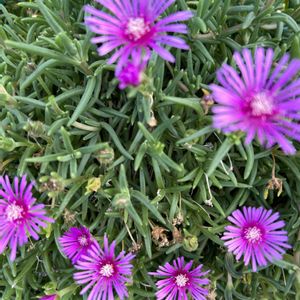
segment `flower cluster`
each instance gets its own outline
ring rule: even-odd
[[[72,262],[77,271],[75,272],[74,277],[75,280],[79,285],[86,284],[86,286],[81,292],[81,294],[85,294],[90,288],[91,290],[87,298],[88,300],[97,299],[114,299],[114,290],[120,299],[128,298],[128,293],[126,283],[130,282],[130,278],[132,275],[132,266],[131,262],[134,257],[131,253],[127,254],[123,251],[116,256],[115,253],[116,242],[114,241],[110,246],[109,244],[107,236],[104,236],[104,244],[102,249],[94,237],[93,237],[88,229],[84,227],[76,228],[76,227],[71,228],[59,239],[62,251]]]
[[[211,94],[204,99],[212,107],[214,127],[226,133],[241,131],[246,133],[246,145],[257,138],[260,144],[270,148],[278,144],[285,154],[295,154],[296,150],[291,140],[300,141],[300,79],[295,78],[300,70],[300,60],[296,59],[289,61],[289,55],[284,55],[274,66],[275,54],[272,49],[257,48],[254,53],[254,57],[249,49],[234,53],[233,58],[236,68],[224,63],[217,72],[218,84],[210,84]],[[166,47],[173,47],[185,50],[190,49],[185,40],[172,34],[184,34],[188,32],[186,24],[177,23],[187,21],[194,15],[189,11],[182,11],[160,17],[176,0],[96,0],[105,10],[101,10],[89,5],[85,6],[85,25],[98,36],[92,38],[91,42],[98,45],[98,55],[103,56],[113,52],[108,61],[109,64],[116,64],[115,74],[120,82],[119,86],[122,90],[128,86],[139,86],[143,80],[144,72],[153,53],[170,62],[174,62],[175,58]],[[74,267],[74,279],[78,285],[84,286],[79,294],[86,295],[87,300],[111,300],[117,297],[121,300],[129,297],[130,293],[127,287],[132,281],[134,254],[123,251],[116,253],[116,240],[110,244],[105,234],[102,247],[87,227],[81,226],[69,228],[59,239],[60,250],[70,260]],[[244,265],[255,272],[277,260],[281,260],[286,251],[291,248],[288,242],[288,234],[278,212],[268,209],[245,206],[232,212],[228,219],[230,225],[225,226],[222,239],[227,250],[235,256],[236,260],[243,260]],[[47,216],[43,204],[36,204],[32,193],[33,183],[28,183],[25,175],[21,178],[15,177],[12,183],[7,176],[0,176],[0,255],[9,247],[11,262],[16,259],[18,247],[25,245],[30,237],[38,241],[41,228],[45,228],[55,220]],[[157,272],[149,272],[150,276],[158,277],[156,297],[159,300],[207,299],[210,281],[207,276],[211,270],[203,271],[203,265],[194,266],[194,261],[185,262],[185,258],[181,256],[158,267]],[[40,300],[59,300],[59,293],[43,296]]]
[[[233,56],[241,74],[228,64],[224,64],[217,72],[217,78],[221,85],[211,84],[212,97],[217,104],[213,108],[213,121],[214,127],[221,129],[226,133],[240,130],[247,133],[246,143],[250,143],[256,135],[261,144],[265,144],[268,148],[278,143],[286,154],[294,154],[296,150],[287,137],[300,141],[300,127],[295,121],[300,119],[298,112],[300,105],[300,89],[299,80],[293,81],[294,77],[300,70],[300,60],[295,59],[287,66],[289,58],[287,54],[282,57],[272,72],[272,65],[274,58],[274,51],[270,49],[256,48],[254,61],[249,49],[244,49],[242,54],[236,52]],[[163,45],[184,49],[190,48],[182,38],[170,35],[170,33],[187,34],[187,25],[176,22],[188,21],[192,16],[191,11],[183,11],[174,13],[166,17],[159,19],[160,15],[176,1],[174,0],[165,1],[155,0],[133,0],[115,1],[95,0],[108,10],[107,13],[89,5],[84,8],[87,13],[85,23],[89,29],[97,35],[91,41],[95,44],[101,44],[98,49],[98,54],[102,56],[114,51],[107,63],[111,64],[117,62],[116,71],[116,76],[120,82],[119,87],[123,89],[130,85],[137,86],[142,82],[144,70],[153,50],[166,61],[174,62],[175,58]]]
[[[253,59],[250,50],[244,49],[241,54],[236,52],[233,56],[240,73],[226,63],[216,72],[220,85],[212,84],[213,126],[227,133],[238,131],[246,132],[246,144],[250,143],[257,136],[259,142],[269,148],[278,143],[286,154],[293,154],[296,150],[288,138],[300,141],[299,111],[300,107],[300,80],[293,81],[300,68],[300,60],[294,60],[287,66],[289,56],[285,54],[272,71],[274,51],[270,49],[257,48]],[[188,11],[178,12],[161,19],[157,19],[175,0],[166,1],[154,0],[137,0],[111,1],[97,0],[109,13],[97,9],[91,6],[85,6],[87,15],[85,22],[89,29],[99,36],[92,38],[93,43],[102,45],[98,48],[99,55],[103,56],[115,50],[108,63],[116,63],[116,76],[119,80],[121,90],[129,85],[137,86],[141,83],[144,70],[153,50],[166,61],[174,62],[174,56],[161,45],[165,45],[188,50],[188,46],[183,39],[169,35],[169,33],[187,33],[186,25],[175,23],[179,21],[186,21],[192,17],[192,13]],[[281,229],[286,225],[279,218],[279,214],[263,208],[244,207],[240,210],[236,210],[227,219],[233,224],[226,227],[223,239],[228,250],[234,254],[238,260],[243,256],[246,267],[251,261],[252,269],[256,273],[258,266],[262,267],[276,260],[280,260],[285,252],[289,248],[287,232]],[[78,271],[73,278],[80,284],[87,284],[82,293],[92,288],[88,299],[113,299],[113,288],[121,300],[128,296],[125,284],[130,280],[133,255],[129,254],[125,256],[124,252],[115,257],[115,243],[108,245],[107,237],[104,238],[104,250],[96,243],[86,243],[88,250],[84,249],[78,240],[79,235],[74,233],[74,241],[69,236],[66,244],[62,242],[65,254],[72,259]],[[157,300],[170,299],[205,299],[209,291],[204,287],[210,283],[205,276],[210,271],[202,272],[202,264],[192,270],[193,261],[185,263],[183,256],[173,260],[173,264],[167,263],[149,274],[161,278],[156,284],[158,290],[156,294]]]
[[[241,76],[230,66],[225,64],[217,71],[217,77],[222,86],[210,85],[213,92],[212,98],[218,103],[213,108],[213,115],[214,126],[228,132],[241,130],[247,132],[246,143],[250,143],[256,135],[261,143],[270,147],[277,143],[281,146],[286,153],[294,153],[295,149],[285,136],[290,136],[300,141],[300,126],[294,123],[291,119],[299,119],[298,111],[300,107],[300,89],[299,80],[291,82],[300,69],[300,60],[293,60],[289,66],[285,66],[288,61],[288,55],[283,56],[272,73],[271,71],[274,54],[272,49],[257,48],[254,61],[248,48],[241,53],[234,53],[234,59],[240,70]],[[85,10],[90,15],[86,17],[85,22],[89,29],[99,35],[91,40],[94,44],[103,44],[98,48],[98,52],[101,56],[117,49],[110,59],[109,63],[117,62],[116,74],[120,81],[120,87],[124,88],[128,85],[138,85],[141,81],[142,73],[150,56],[150,51],[154,51],[165,60],[173,62],[174,58],[171,53],[161,46],[162,44],[188,50],[187,44],[181,38],[170,36],[168,32],[187,33],[186,25],[174,23],[178,21],[185,21],[192,17],[192,13],[188,11],[178,12],[162,19],[157,18],[175,1],[141,0],[108,1],[96,0],[111,13],[107,13],[90,6],[86,6]],[[225,227],[230,231],[225,233],[223,239],[228,240],[225,244],[236,254],[238,259],[245,253],[245,265],[252,261],[253,270],[256,270],[256,265],[266,265],[268,260],[279,259],[283,249],[290,247],[286,243],[287,237],[285,231],[271,231],[284,226],[282,221],[272,224],[274,220],[278,219],[278,214],[271,215],[271,211],[266,211],[262,208],[244,208],[243,212],[235,211],[229,219],[240,228],[231,226]],[[164,272],[170,272],[176,270],[168,264]],[[182,267],[183,262],[178,259],[178,267]]]
[[[90,233],[87,228],[82,227],[80,228],[72,228],[60,238],[60,243],[63,251],[72,261],[76,270],[74,277],[75,281],[80,285],[86,285],[81,292],[82,295],[91,289],[88,295],[88,300],[99,299],[106,300],[110,300],[114,299],[114,291],[117,295],[120,300],[128,298],[128,292],[126,284],[131,282],[133,264],[131,263],[135,256],[131,253],[127,254],[123,251],[116,255],[115,253],[116,243],[114,240],[110,245],[106,234],[104,237],[104,244],[102,249]],[[210,271],[202,272],[202,264],[192,270],[193,260],[186,264],[183,256],[173,261],[173,266],[168,263],[164,266],[160,266],[157,272],[148,273],[151,275],[165,278],[157,282],[157,287],[161,290],[157,292],[157,299],[168,299],[172,300],[181,299],[185,299],[189,293],[195,299],[204,299],[208,292],[208,289],[202,287],[209,284],[209,280],[203,277]],[[82,238],[86,242],[82,246]],[[69,244],[73,245],[71,248]]]
[[[89,29],[98,35],[90,40],[95,44],[102,44],[98,49],[99,56],[103,56],[113,51],[115,51],[107,63],[111,64],[117,62],[116,72],[116,76],[120,81],[120,88],[124,88],[128,85],[136,86],[140,84],[142,77],[142,73],[150,56],[152,51],[156,52],[159,56],[168,61],[175,62],[174,56],[166,49],[162,45],[183,49],[189,48],[185,41],[181,38],[170,35],[170,33],[187,33],[187,26],[183,24],[178,24],[177,21],[186,21],[192,17],[191,11],[183,11],[172,14],[164,18],[158,19],[176,0],[160,1],[162,0],[125,0],[119,1],[95,0],[108,10],[108,13],[87,5],[84,10],[89,14],[85,19],[85,23]],[[124,75],[129,72],[128,76]]]
[[[86,285],[80,293],[84,294],[91,289],[87,299],[114,299],[115,292],[121,300],[129,297],[126,284],[131,282],[134,255],[123,251],[117,255],[115,254],[116,242],[109,243],[105,234],[103,248],[101,248],[86,227],[79,228],[72,228],[60,238],[62,250],[72,261],[76,270],[74,278],[79,285]],[[283,221],[279,220],[279,214],[263,208],[243,207],[243,209],[234,211],[227,219],[233,224],[225,227],[225,232],[222,238],[228,250],[236,255],[237,261],[243,256],[246,267],[251,262],[253,271],[257,272],[257,266],[266,266],[270,262],[282,259],[285,249],[289,249],[287,232],[281,229],[286,225]],[[157,271],[148,274],[160,278],[156,284],[158,290],[156,294],[157,299],[182,300],[189,298],[194,299],[205,299],[209,292],[206,286],[211,282],[206,277],[210,270],[202,271],[203,266],[199,265],[193,269],[193,261],[186,263],[184,257],[178,257],[172,264],[168,263],[159,267]]]
[[[72,262],[77,270],[74,275],[75,281],[80,285],[87,284],[80,294],[84,294],[91,289],[87,300],[98,299],[114,299],[114,290],[119,298],[123,299],[128,297],[127,285],[131,280],[133,266],[131,262],[135,256],[131,253],[127,254],[123,251],[115,256],[116,242],[109,245],[107,236],[104,236],[104,245],[102,249],[86,227],[70,228],[59,240],[62,251]],[[282,230],[285,223],[279,219],[279,214],[263,208],[245,207],[243,209],[234,211],[228,220],[233,224],[225,227],[226,232],[222,238],[229,251],[233,253],[238,260],[243,256],[246,267],[251,261],[253,272],[257,271],[257,266],[265,266],[270,262],[281,259],[286,250],[291,247],[288,243],[287,231]],[[36,200],[32,195],[32,183],[27,186],[26,175],[21,178],[15,177],[13,187],[7,176],[0,178],[1,187],[0,192],[1,197],[0,201],[1,251],[9,244],[11,248],[10,260],[14,260],[16,256],[17,244],[21,246],[28,241],[27,234],[30,234],[33,238],[38,239],[39,227],[45,227],[47,222],[53,222],[52,218],[46,217],[43,204],[33,205]],[[202,264],[192,270],[193,261],[185,263],[183,257],[179,257],[171,264],[167,263],[155,272],[150,272],[151,275],[163,278],[156,283],[159,290],[156,294],[158,300],[167,299],[186,299],[188,293],[194,299],[204,299],[209,292],[204,286],[209,284],[209,280],[205,276],[209,271],[202,272]],[[50,300],[57,299],[58,295],[54,294],[40,298]]]
[[[11,248],[10,260],[14,261],[16,257],[17,247],[22,246],[28,242],[28,236],[30,236],[37,240],[39,239],[38,233],[40,232],[40,227],[44,228],[47,227],[47,222],[53,223],[55,221],[51,218],[47,216],[43,204],[39,204],[35,205],[36,199],[33,197],[32,192],[33,183],[28,184],[25,175],[20,179],[17,177],[14,178],[13,185],[9,180],[8,176],[0,176],[0,253],[3,253],[7,246]]]

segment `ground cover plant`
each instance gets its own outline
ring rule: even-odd
[[[300,195],[299,129],[300,87],[300,0],[150,0],[49,0],[7,1],[0,3],[0,266],[0,298],[4,300],[124,299],[300,299],[299,199]]]

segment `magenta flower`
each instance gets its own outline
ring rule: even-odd
[[[0,193],[0,254],[3,253],[8,243],[11,250],[10,260],[14,261],[16,257],[17,245],[22,246],[28,242],[28,236],[32,236],[36,241],[40,237],[36,234],[40,232],[40,227],[47,228],[47,222],[54,222],[54,220],[46,216],[46,212],[43,204],[33,205],[37,201],[32,195],[33,182],[27,185],[26,176],[24,175],[19,183],[19,177],[15,177],[13,185],[11,185],[8,176],[0,177],[0,186],[1,184]]]
[[[68,230],[64,235],[59,238],[59,242],[62,249],[62,251],[72,262],[72,264],[74,264],[83,256],[81,255],[86,255],[87,251],[91,249],[92,245],[97,243],[97,242],[90,233],[89,229],[86,228],[82,226],[79,228],[73,227]]]
[[[182,49],[187,49],[189,48],[183,39],[169,35],[169,33],[187,33],[187,26],[183,24],[175,24],[179,21],[186,21],[192,17],[192,13],[189,11],[178,12],[164,18],[158,20],[159,16],[176,0],[169,0],[165,1],[157,0],[95,0],[107,9],[110,13],[103,12],[90,6],[85,6],[85,11],[91,15],[85,18],[85,23],[91,31],[100,36],[92,38],[92,43],[98,44],[102,44],[98,49],[99,56],[102,56],[116,49],[116,51],[109,60],[110,65],[118,60],[118,69],[119,71],[129,58],[138,62],[142,59],[135,54],[142,55],[142,49],[149,53],[151,49],[160,55],[163,59],[174,62],[175,58],[170,52],[160,45],[165,45]]]
[[[51,294],[53,295],[49,295],[41,297],[40,300],[57,300],[57,295],[55,294]]]
[[[129,62],[127,64],[117,76],[117,77],[120,82],[119,87],[120,89],[124,89],[128,86],[135,86],[133,87],[139,86],[142,80],[142,75],[144,68],[138,65],[134,65],[133,63]]]
[[[277,64],[273,71],[271,71],[273,62],[274,53],[272,49],[257,48],[255,53],[254,62],[251,53],[248,49],[244,49],[242,53],[235,53],[234,58],[241,74],[239,75],[237,71],[225,63],[218,71],[217,76],[221,86],[211,84],[214,100],[219,104],[212,108],[214,113],[213,120],[214,127],[221,129],[226,133],[240,130],[247,133],[246,140],[247,145],[257,136],[260,143],[269,148],[278,143],[286,154],[292,154],[296,151],[292,144],[287,137],[300,141],[300,125],[297,123],[300,118],[299,112],[300,106],[300,79],[295,80],[295,76],[300,70],[300,60],[293,59],[288,66],[289,55],[284,55]],[[293,119],[297,121],[293,123]]]
[[[251,260],[253,272],[256,272],[257,266],[265,266],[269,263],[267,261],[272,262],[275,260],[281,260],[286,248],[292,248],[287,242],[288,240],[287,232],[281,229],[285,226],[284,222],[279,220],[279,213],[273,213],[272,210],[267,210],[262,207],[258,208],[252,207],[243,207],[243,211],[237,210],[236,209],[228,219],[233,225],[224,227],[226,231],[222,239],[226,241],[225,245],[230,253],[232,251],[238,261],[244,254],[244,263],[247,266]]]
[[[119,88],[122,89],[126,88],[128,86],[132,86],[136,87],[139,86],[142,81],[143,77],[143,73],[147,64],[148,58],[149,60],[149,55],[145,55],[143,58],[140,54],[136,57],[141,57],[142,61],[133,60],[132,62],[128,61],[120,71],[116,73],[116,76],[120,82],[119,84]]]
[[[180,257],[173,261],[173,265],[167,262],[164,266],[160,266],[156,272],[151,272],[148,274],[155,276],[164,278],[155,283],[159,290],[156,294],[157,300],[161,300],[165,299],[170,300],[188,300],[188,293],[194,299],[199,300],[206,299],[206,295],[208,295],[208,289],[201,287],[204,285],[208,285],[210,281],[206,278],[202,278],[210,271],[202,272],[202,264],[192,270],[193,260],[185,264],[184,257]]]
[[[132,274],[132,266],[131,261],[135,256],[131,254],[124,255],[126,254],[123,250],[116,258],[115,253],[115,248],[116,244],[115,241],[109,246],[107,236],[104,237],[104,249],[102,250],[98,244],[93,244],[90,250],[88,250],[87,254],[82,256],[75,266],[79,271],[73,275],[75,280],[78,284],[87,284],[85,288],[81,291],[81,295],[87,292],[91,287],[92,289],[87,299],[88,300],[100,299],[103,300],[114,300],[114,290],[115,290],[120,300],[122,300],[129,295],[125,284],[131,281],[129,278]]]

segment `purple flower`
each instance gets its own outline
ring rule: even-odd
[[[222,239],[226,241],[225,244],[229,251],[235,255],[238,261],[244,254],[244,263],[247,266],[251,260],[253,272],[256,272],[258,266],[266,266],[268,262],[267,261],[273,262],[275,260],[280,260],[285,252],[285,248],[291,248],[291,246],[287,244],[288,239],[287,232],[281,229],[286,225],[283,221],[279,220],[279,213],[275,213],[271,210],[267,210],[262,207],[258,208],[252,207],[243,207],[243,210],[236,210],[227,218],[233,225],[224,227],[226,231]]]
[[[55,294],[51,294],[53,295],[49,295],[41,297],[40,300],[56,300],[57,299],[57,295]]]
[[[128,86],[136,86],[140,85],[142,78],[142,73],[144,68],[141,68],[141,66],[137,66],[130,62],[127,63],[127,64],[117,76],[120,82],[119,87],[120,89],[124,89]]]
[[[126,254],[123,250],[116,258],[115,253],[115,249],[116,243],[115,241],[109,246],[107,236],[104,237],[104,249],[102,250],[98,244],[93,244],[90,250],[88,250],[87,254],[82,256],[82,257],[74,267],[80,271],[74,274],[74,278],[78,284],[87,284],[85,288],[81,291],[81,295],[87,292],[91,287],[92,289],[87,299],[88,300],[100,299],[103,300],[114,300],[114,289],[121,300],[129,296],[125,284],[131,280],[129,278],[132,274],[132,266],[131,261],[135,256],[131,254],[124,255]]]
[[[278,143],[286,154],[292,154],[296,151],[292,144],[287,137],[300,141],[300,126],[298,122],[293,122],[293,119],[298,120],[300,119],[299,111],[300,107],[300,79],[295,80],[296,75],[300,69],[300,60],[293,59],[288,66],[289,55],[284,55],[276,65],[273,71],[271,71],[273,62],[274,53],[272,49],[257,48],[253,60],[250,50],[244,49],[242,53],[235,53],[234,58],[239,70],[240,74],[230,66],[225,64],[217,71],[217,78],[221,85],[211,85],[214,99],[218,104],[213,109],[214,114],[213,119],[214,127],[221,129],[226,133],[240,130],[247,133],[246,140],[247,145],[257,136],[260,143],[268,148]]]
[[[189,48],[183,39],[169,35],[168,33],[187,33],[187,26],[183,24],[176,24],[177,21],[186,21],[192,17],[192,13],[189,11],[178,12],[164,18],[158,20],[159,16],[176,0],[169,0],[165,1],[157,0],[95,0],[107,9],[110,13],[103,12],[90,6],[85,6],[85,11],[91,15],[86,17],[85,22],[89,29],[98,35],[92,39],[92,43],[98,44],[102,44],[98,49],[98,53],[102,56],[116,49],[116,51],[109,60],[110,65],[118,60],[118,69],[120,70],[130,57],[134,61],[140,61],[142,53],[142,49],[149,53],[151,49],[160,55],[163,59],[174,62],[175,58],[170,52],[160,45],[165,45],[182,49],[187,49]]]
[[[192,299],[203,300],[201,299],[206,299],[206,295],[208,295],[208,290],[202,287],[204,285],[208,285],[210,281],[206,278],[202,278],[210,271],[202,272],[202,265],[200,265],[191,271],[193,260],[185,264],[184,257],[180,257],[173,261],[173,265],[167,262],[164,266],[160,266],[156,272],[151,272],[148,274],[164,278],[158,281],[156,285],[159,290],[156,294],[158,300],[166,299],[169,300],[188,300],[188,292],[192,297]]]
[[[91,249],[92,245],[97,243],[96,241],[90,233],[89,229],[86,228],[82,226],[79,228],[73,227],[68,230],[64,235],[59,238],[59,242],[63,252],[68,258],[72,260],[72,264],[74,264],[83,256],[81,255],[86,255],[87,251]]]
[[[116,76],[120,82],[119,87],[120,89],[124,89],[128,86],[135,86],[133,87],[139,86],[143,78],[143,73],[148,61],[149,57],[149,55],[145,55],[147,56],[141,57],[142,61],[140,62],[136,60],[131,61],[133,62],[128,61],[125,66],[121,69],[121,71],[116,73]]]
[[[0,193],[0,254],[3,253],[8,243],[11,250],[10,260],[14,261],[16,257],[17,245],[22,246],[28,242],[28,236],[32,236],[36,241],[40,237],[36,234],[40,232],[40,227],[46,228],[47,226],[46,222],[54,222],[54,220],[46,216],[46,212],[43,204],[33,205],[37,201],[32,195],[33,182],[27,185],[26,176],[24,175],[19,183],[19,177],[15,177],[13,185],[10,182],[8,176],[0,177],[0,186],[1,184]]]

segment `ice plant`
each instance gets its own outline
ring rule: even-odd
[[[217,72],[217,79],[221,85],[211,85],[214,100],[219,104],[213,107],[213,121],[214,127],[221,129],[226,133],[240,130],[246,133],[246,144],[249,144],[256,136],[261,144],[269,148],[278,143],[286,154],[294,154],[296,151],[288,137],[300,141],[300,125],[297,123],[300,118],[299,112],[300,106],[300,79],[295,79],[295,77],[300,70],[300,60],[294,59],[288,65],[289,57],[287,54],[282,57],[273,70],[274,51],[270,49],[257,48],[253,59],[250,50],[244,49],[241,54],[237,52],[233,56],[238,68],[238,72],[230,66],[225,63]]]
[[[119,84],[119,88],[122,89],[126,88],[128,86],[132,86],[134,87],[139,86],[142,81],[143,77],[143,73],[147,64],[148,58],[149,60],[149,55],[145,55],[143,58],[142,55],[137,54],[141,59],[141,61],[136,60],[136,59],[132,61],[128,61],[122,68],[120,71],[116,72],[116,76],[118,79],[120,83]]]
[[[134,63],[128,62],[127,64],[117,76],[120,82],[119,84],[119,88],[122,89],[126,88],[128,86],[133,86],[135,87],[140,85],[142,78],[142,73],[144,69],[144,68],[138,65],[134,65]]]
[[[41,297],[40,300],[57,300],[58,299],[56,294],[51,294],[53,295],[49,295]]]
[[[156,272],[150,272],[149,274],[163,279],[157,281],[156,285],[159,291],[156,294],[157,300],[167,299],[168,300],[184,300],[188,299],[189,294],[193,299],[200,300],[205,299],[208,294],[208,290],[202,286],[208,285],[210,281],[204,276],[210,271],[202,272],[202,265],[200,265],[194,269],[192,269],[193,261],[186,263],[185,264],[184,257],[180,257],[173,261],[173,265],[167,262],[164,266],[160,266]]]
[[[114,240],[110,246],[106,235],[104,238],[104,250],[97,244],[93,244],[90,250],[88,250],[87,254],[82,256],[75,266],[79,271],[74,274],[74,278],[77,283],[81,285],[83,284],[87,284],[85,288],[81,291],[81,295],[86,293],[91,287],[91,291],[88,296],[87,300],[99,299],[104,300],[108,299],[110,300],[114,299],[114,289],[120,300],[121,300],[129,296],[125,284],[131,281],[129,277],[132,275],[132,266],[131,262],[134,257],[132,254],[125,254],[124,250],[115,257],[115,248],[116,244]]]
[[[244,255],[244,262],[246,266],[251,262],[253,271],[257,271],[257,266],[266,266],[270,262],[282,259],[282,255],[285,253],[285,249],[292,248],[287,242],[288,240],[287,231],[281,229],[285,226],[284,221],[279,220],[279,213],[275,213],[271,210],[267,210],[262,207],[258,208],[252,207],[243,207],[242,211],[240,210],[235,210],[227,219],[233,224],[224,228],[226,230],[222,239],[226,241],[225,244],[229,251],[235,255],[238,261]]]
[[[32,236],[36,241],[39,237],[38,234],[40,231],[40,227],[47,228],[47,222],[54,222],[54,220],[46,216],[46,212],[43,204],[33,205],[36,201],[32,194],[33,183],[27,184],[26,176],[24,175],[20,180],[15,176],[13,184],[10,183],[8,176],[0,176],[0,253],[3,253],[8,244],[11,250],[10,260],[14,261],[16,257],[16,253],[18,245],[21,246],[28,242],[28,236]]]
[[[72,261],[72,264],[75,264],[82,256],[86,254],[89,249],[91,249],[92,245],[97,243],[97,242],[90,233],[89,229],[85,227],[82,226],[78,228],[76,227],[72,227],[59,238],[59,242],[63,253]]]
[[[176,1],[174,0],[95,0],[108,10],[108,13],[97,9],[89,5],[85,7],[85,11],[90,15],[85,18],[85,23],[91,31],[97,34],[91,41],[96,44],[102,44],[98,49],[99,56],[102,56],[116,49],[116,50],[109,60],[110,65],[118,60],[118,65],[117,72],[130,59],[137,62],[141,61],[142,50],[147,53],[153,50],[164,59],[174,63],[175,57],[161,45],[165,45],[182,49],[187,49],[189,48],[185,41],[181,38],[170,35],[170,33],[187,33],[187,26],[183,24],[178,24],[177,21],[186,21],[192,17],[192,13],[188,11],[177,12],[166,17],[159,19],[160,15],[170,6]]]

